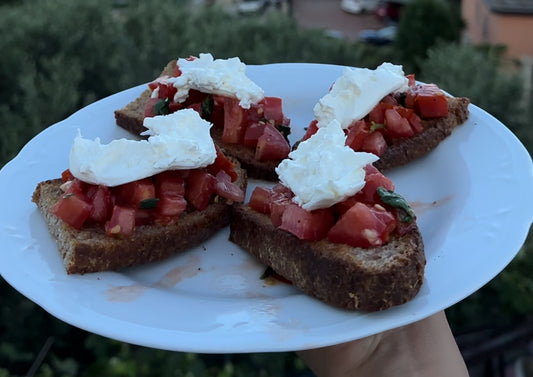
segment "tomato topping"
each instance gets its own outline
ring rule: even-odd
[[[231,177],[231,181],[234,182],[237,180],[238,176],[234,168],[234,164],[227,158],[219,147],[215,144],[216,152],[216,158],[213,164],[209,165],[206,169],[210,174],[215,175],[221,170],[225,172]]]
[[[113,208],[111,217],[107,223],[106,221],[105,228],[106,234],[110,236],[131,236],[133,233],[135,227],[136,215],[135,216],[136,211],[132,208],[115,205]]]
[[[74,177],[69,169],[67,169],[63,171],[61,175],[61,178],[63,182],[67,182],[67,181],[75,179],[74,178]]]
[[[334,218],[332,210],[328,208],[311,211],[306,210],[296,204],[288,204],[283,212],[279,228],[293,234],[302,240],[316,241],[324,238],[327,234],[334,222]]]
[[[446,95],[434,84],[424,84],[422,85],[417,85],[410,88],[407,92],[405,100],[406,107],[412,108],[423,118],[444,117],[448,115],[448,105]]]
[[[240,143],[244,140],[244,135],[246,128],[244,120],[244,109],[239,106],[239,99],[226,97],[224,105],[224,126],[222,138],[222,142],[235,144]]]
[[[76,229],[80,229],[92,212],[92,205],[76,194],[70,193],[63,195],[51,209],[51,213],[58,217],[62,220]]]
[[[185,193],[185,181],[180,170],[172,170],[163,172],[162,172],[154,176],[157,197],[160,197],[166,195],[183,196]]]
[[[258,121],[253,123],[248,126],[245,132],[244,139],[244,145],[251,147],[255,147],[257,144],[259,137],[264,134],[265,128],[265,122],[261,121]]]
[[[216,182],[214,188],[215,194],[219,195],[224,198],[225,198],[230,202],[240,202],[244,201],[245,195],[244,191],[238,186],[231,181],[231,178],[225,171],[221,170],[216,174]]]
[[[400,115],[396,108],[386,109],[384,114],[385,118],[385,123],[387,130],[388,134],[393,138],[410,137],[414,135],[414,132],[410,125],[408,120]]]
[[[304,141],[311,137],[313,135],[318,131],[318,121],[315,119],[311,121],[307,129],[305,134],[302,139],[302,141]]]
[[[372,153],[378,156],[380,156],[384,153],[388,146],[385,138],[382,133],[378,131],[374,131],[365,138],[362,143],[361,147],[361,151]]]
[[[173,217],[178,216],[186,210],[187,206],[187,202],[183,195],[167,193],[159,196],[157,204],[157,212],[160,216]]]
[[[185,198],[198,210],[204,210],[208,205],[214,192],[216,180],[214,176],[201,169],[196,169],[191,171],[187,179],[186,185]]]
[[[152,199],[156,198],[155,186],[151,178],[146,178],[131,182],[116,187],[117,191],[118,189],[117,203],[126,206],[130,206],[134,208],[138,208],[141,202],[148,199]]]
[[[251,208],[258,212],[264,213],[269,215],[270,211],[271,191],[263,187],[257,186],[252,193],[250,197],[249,204]]]
[[[290,148],[289,144],[283,135],[273,126],[267,123],[265,126],[264,133],[258,138],[255,157],[258,161],[279,160],[286,158],[290,152]]]
[[[368,123],[364,120],[358,120],[348,127],[345,145],[349,146],[351,148],[355,151],[359,151],[365,139],[369,136],[370,132],[370,127]]]
[[[388,190],[394,191],[394,185],[392,181],[381,173],[379,170],[372,165],[367,165],[365,168],[366,175],[365,176],[365,185],[355,196],[357,199],[359,201],[372,204],[373,203],[380,203],[381,201],[376,191],[378,187],[383,187]]]
[[[98,223],[104,223],[109,217],[111,213],[113,206],[113,200],[111,192],[108,187],[101,185],[93,186],[88,192],[88,196],[91,201],[93,207],[90,215],[88,220]]]
[[[329,241],[336,243],[340,243],[347,244],[354,247],[361,247],[368,248],[382,245],[387,242],[389,236],[395,226],[395,219],[391,213],[386,211],[383,207],[376,205],[373,206],[358,202],[353,205],[330,229],[327,236]]]
[[[275,125],[279,125],[284,124],[284,115],[282,109],[282,99],[277,97],[266,97],[260,102],[263,106],[263,118],[264,118],[270,121],[273,121]]]

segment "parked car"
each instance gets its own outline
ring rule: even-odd
[[[398,22],[400,15],[401,8],[404,6],[405,2],[404,0],[390,0],[388,1],[381,1],[375,11],[376,16],[383,22]]]
[[[242,13],[250,13],[262,11],[267,5],[267,0],[240,0],[240,1],[238,5],[238,11]]]
[[[278,10],[283,4],[283,0],[240,0],[238,4],[238,11],[241,13],[251,13],[264,11],[268,6],[276,7]]]
[[[397,27],[393,25],[376,30],[369,30],[371,29],[362,30],[359,34],[359,41],[366,43],[378,45],[384,45],[389,44],[393,42],[395,38],[397,30]]]
[[[341,0],[341,9],[349,13],[356,14],[360,14],[366,12],[373,12],[377,9],[379,4],[379,0]]]

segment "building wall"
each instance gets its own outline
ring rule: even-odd
[[[487,43],[507,45],[507,50],[510,57],[520,58],[524,56],[533,56],[533,14],[518,14],[498,13],[492,12],[487,7],[484,0],[462,0],[462,14],[465,21],[467,30],[466,35],[468,41],[473,44]]]

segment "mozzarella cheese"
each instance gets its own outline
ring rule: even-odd
[[[406,90],[408,86],[408,80],[405,76],[401,66],[388,63],[383,63],[374,70],[362,68],[345,68],[342,75],[336,80],[328,94],[321,98],[314,108],[314,112],[315,116],[318,121],[318,127],[327,126],[332,120],[337,119],[340,123],[342,128],[346,129],[353,122],[361,119],[367,115],[379,102],[385,96],[393,92]]]
[[[240,100],[240,106],[247,109],[264,98],[264,92],[260,87],[247,77],[245,73],[246,67],[244,63],[237,57],[226,59],[214,59],[211,54],[200,54],[198,58],[192,59],[186,59],[180,58],[177,63],[181,72],[181,76],[169,78],[168,81],[177,88],[177,92],[174,98],[175,102],[182,102],[187,98],[190,89],[198,90],[204,93],[208,93],[222,95],[236,98]]]
[[[345,146],[345,134],[337,120],[333,120],[326,126],[322,127],[310,138],[299,144],[297,149],[291,152],[288,158],[283,161],[275,168],[281,182],[292,190],[295,195],[293,201],[308,211],[329,207],[346,199],[361,190],[365,184],[365,166],[376,161],[378,157],[370,153],[353,151],[350,147]]]
[[[184,109],[168,115],[163,115],[150,118],[145,118],[144,125],[149,130],[144,133],[149,136],[147,140],[138,140],[120,139],[114,140],[107,144],[102,144],[99,138],[92,140],[82,138],[81,133],[76,137],[70,152],[69,163],[69,169],[75,177],[88,183],[105,185],[111,187],[148,177],[166,170],[172,170],[198,168],[207,166],[213,163],[216,157],[216,149],[210,134],[211,123],[204,120],[193,109]]]

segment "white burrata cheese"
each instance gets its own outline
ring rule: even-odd
[[[257,103],[264,98],[264,93],[262,89],[245,75],[246,67],[244,63],[237,57],[226,59],[214,59],[211,54],[200,54],[198,58],[192,59],[179,58],[177,64],[181,72],[181,76],[169,78],[168,82],[172,83],[177,89],[174,99],[177,102],[182,102],[187,98],[190,89],[194,89],[206,93],[222,95],[239,99],[240,107],[248,109],[253,104]]]
[[[107,144],[101,144],[99,137],[94,140],[85,139],[79,134],[74,140],[69,159],[69,169],[76,178],[89,183],[112,187],[151,176],[166,170],[173,170],[199,168],[207,166],[213,163],[216,157],[216,149],[210,134],[211,123],[202,119],[197,112],[191,109],[184,109],[171,114],[145,118],[144,125],[148,130],[144,134],[149,136],[147,140],[136,140],[122,139],[114,140]]]
[[[290,188],[295,195],[293,201],[306,210],[312,210],[329,207],[346,199],[361,190],[365,184],[365,166],[378,160],[376,155],[364,152],[355,152],[345,144],[346,137],[338,121],[334,120],[329,124],[321,128],[310,138],[299,144],[297,149],[291,152],[288,157],[279,164],[276,170],[280,180],[284,185]]]
[[[407,90],[409,80],[405,77],[402,66],[396,65],[389,63],[383,63],[374,70],[363,68],[345,68],[342,75],[334,83],[329,93],[320,99],[314,108],[314,112],[315,116],[318,121],[318,127],[322,127],[328,125],[331,121],[335,119],[339,121],[342,128],[346,129],[353,122],[363,118],[387,95],[394,92]]]

